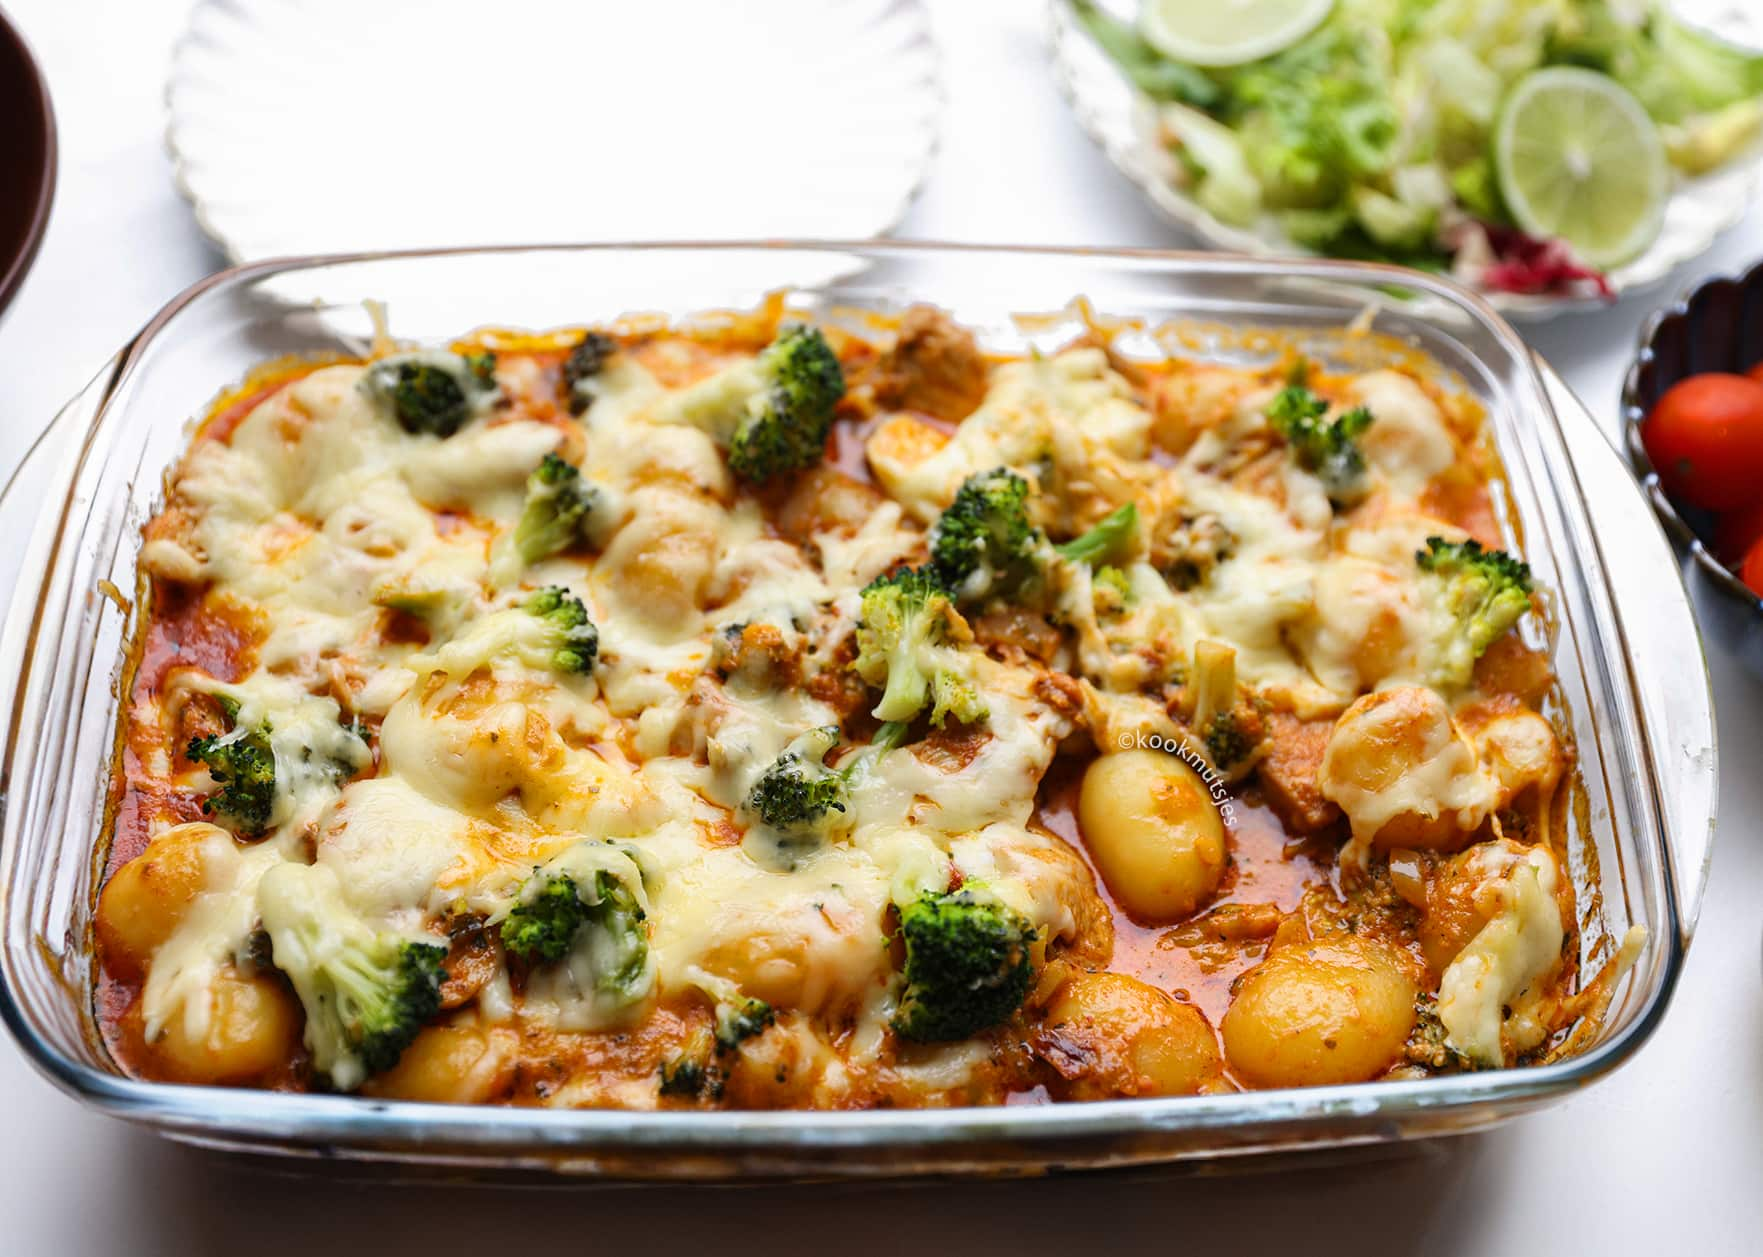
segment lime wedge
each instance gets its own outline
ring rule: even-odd
[[[1308,35],[1327,18],[1336,0],[1143,0],[1139,20],[1140,32],[1149,44],[1169,58],[1199,66],[1222,67],[1241,65],[1273,55]]]
[[[1518,224],[1531,235],[1564,239],[1584,262],[1606,270],[1638,257],[1658,236],[1671,190],[1669,165],[1661,133],[1637,100],[1610,77],[1581,68],[1551,67],[1531,72],[1513,88],[1495,124],[1492,155],[1506,204]]]

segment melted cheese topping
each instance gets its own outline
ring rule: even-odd
[[[1409,376],[1383,371],[1341,382],[1332,403],[1371,408],[1364,504],[1342,511],[1269,428],[1267,373],[1207,369],[1202,387],[1146,391],[1093,346],[989,365],[983,402],[952,430],[907,412],[872,416],[866,462],[881,490],[856,518],[814,514],[811,529],[783,527],[782,491],[737,485],[723,453],[757,377],[752,353],[665,339],[617,354],[586,384],[587,412],[567,417],[538,359],[504,359],[499,397],[448,438],[404,431],[355,365],[317,369],[261,401],[224,439],[199,439],[174,477],[170,520],[143,545],[145,568],[239,611],[262,629],[237,682],[179,667],[148,709],[173,723],[203,695],[224,705],[233,728],[268,726],[277,778],[268,834],[250,845],[202,826],[203,886],[149,964],[140,1003],[149,1044],[177,1017],[200,1038],[217,975],[249,950],[264,872],[286,862],[322,865],[351,909],[376,928],[414,937],[497,926],[538,866],[607,873],[635,889],[649,946],[638,1001],[604,999],[588,951],[537,971],[498,960],[467,997],[483,1025],[518,1026],[559,1063],[547,1102],[655,1106],[657,1080],[558,1045],[604,1035],[643,1051],[690,1035],[689,1009],[759,998],[778,1015],[752,1066],[805,1079],[793,1102],[947,1101],[972,1094],[995,1063],[980,1040],[898,1052],[889,1028],[900,1005],[894,911],[923,893],[973,883],[1035,926],[1038,964],[1065,951],[1106,962],[1108,913],[1081,858],[1044,828],[1036,800],[1055,758],[1151,736],[1207,756],[1187,687],[1197,642],[1231,654],[1241,712],[1337,722],[1314,783],[1348,818],[1347,864],[1363,869],[1375,837],[1406,817],[1446,825],[1452,850],[1528,787],[1553,790],[1564,754],[1539,716],[1507,713],[1464,734],[1452,709],[1477,697],[1426,688],[1454,627],[1415,568],[1425,537],[1467,535],[1421,507],[1429,484],[1463,454],[1434,400]],[[926,533],[968,477],[1003,466],[1031,482],[1034,521],[1061,543],[1128,502],[1140,512],[1109,597],[1089,564],[1049,559],[1044,622],[1054,644],[1040,653],[957,637],[938,656],[983,697],[984,720],[932,734],[851,768],[847,808],[828,840],[802,849],[753,820],[744,803],[763,773],[807,730],[872,728],[849,662],[865,584],[925,552]],[[1556,863],[1544,849],[1494,870],[1500,905],[1446,973],[1439,1009],[1453,1048],[1480,1063],[1548,1029],[1513,1029],[1561,950]],[[513,541],[530,474],[554,452],[575,463],[599,495],[581,544],[528,565]],[[559,674],[548,627],[521,605],[545,585],[580,598],[598,630],[598,661],[588,674]],[[176,789],[213,790],[203,769],[172,775],[171,737],[161,762]],[[1175,415],[1152,399],[1187,398]]]

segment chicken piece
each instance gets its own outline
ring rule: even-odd
[[[1323,795],[1319,779],[1320,769],[1335,723],[1329,719],[1304,721],[1288,713],[1274,712],[1268,716],[1270,735],[1265,756],[1258,765],[1259,780],[1268,799],[1288,829],[1299,834],[1313,834],[1334,824],[1341,817],[1340,807]]]
[[[875,383],[876,400],[888,408],[915,410],[948,422],[958,422],[978,408],[986,393],[988,369],[972,333],[954,322],[944,311],[930,305],[914,305],[901,320],[897,340],[880,367]]]

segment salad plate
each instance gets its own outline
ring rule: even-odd
[[[1098,44],[1071,0],[1051,0],[1048,21],[1056,81],[1083,129],[1164,219],[1211,247],[1266,256],[1307,256],[1314,252],[1298,242],[1268,213],[1242,224],[1226,221],[1195,197],[1188,174],[1162,134],[1157,103],[1137,89],[1118,63]],[[1475,288],[1503,315],[1532,322],[1577,309],[1594,308],[1617,298],[1662,284],[1675,268],[1706,252],[1722,233],[1739,223],[1756,197],[1763,165],[1754,142],[1724,163],[1695,176],[1676,172],[1657,235],[1642,253],[1602,273],[1603,284],[1581,283],[1546,292],[1503,291],[1460,271],[1455,277]],[[1683,16],[1740,44],[1763,48],[1763,14],[1746,7],[1705,3],[1673,6]],[[1106,17],[1131,25],[1138,0],[1095,0],[1093,8]]]

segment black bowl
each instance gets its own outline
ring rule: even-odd
[[[0,312],[11,301],[35,257],[46,227],[55,185],[56,163],[56,131],[46,82],[22,37],[0,12],[0,118],[7,120],[0,127]]]
[[[1739,277],[1712,279],[1691,290],[1682,300],[1651,318],[1642,333],[1639,353],[1625,377],[1622,398],[1626,448],[1629,460],[1682,560],[1686,583],[1695,599],[1704,631],[1741,660],[1753,674],[1763,679],[1763,601],[1713,554],[1714,515],[1671,497],[1664,488],[1641,440],[1641,423],[1666,390],[1687,377],[1704,372],[1742,373],[1763,360],[1763,266],[1762,262]]]

